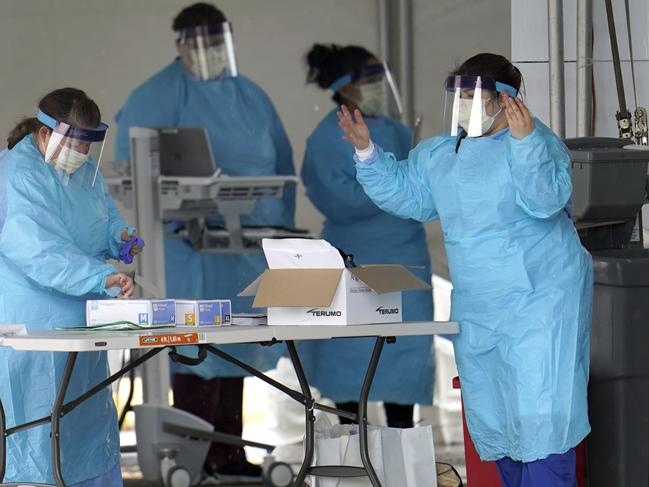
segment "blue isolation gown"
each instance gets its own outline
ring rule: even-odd
[[[379,148],[367,162],[357,162],[357,178],[373,201],[383,209],[397,216],[423,221],[441,219],[453,287],[451,317],[460,323],[460,333],[453,338],[469,432],[483,461],[508,457],[525,463],[565,452],[579,443],[590,431],[587,412],[587,391],[593,278],[591,256],[582,246],[566,208],[572,190],[569,154],[560,140],[537,119],[535,130],[522,140],[515,139],[507,128],[489,137],[465,138],[456,153],[456,138],[437,137],[421,142],[403,162]]]
[[[308,197],[326,218],[321,237],[348,254],[354,254],[356,264],[401,264],[419,267],[412,270],[426,282],[430,282],[431,272],[425,234],[422,223],[392,216],[379,208],[370,200],[356,179],[356,171],[352,161],[354,150],[343,138],[334,109],[320,123],[308,139],[302,169],[302,177]],[[370,395],[371,400],[384,401],[400,404],[431,403],[434,378],[434,359],[431,337],[398,338],[396,344],[387,344],[384,348]],[[337,402],[357,401],[374,343],[374,339],[303,342],[301,347],[305,370],[311,384],[318,388],[323,395]],[[375,142],[400,157],[405,157],[411,145],[411,130],[395,120],[386,117],[366,118]],[[432,291],[412,291],[403,293],[403,315],[405,320],[433,320]]]
[[[206,128],[216,164],[224,174],[234,176],[295,175],[292,151],[282,124],[268,96],[255,84],[244,76],[231,77],[226,74],[213,81],[200,81],[184,69],[181,60],[177,59],[141,85],[130,95],[118,116],[118,129],[115,160],[129,160],[129,145],[128,128],[134,126],[202,126]],[[234,313],[251,311],[252,299],[236,297],[238,293],[260,275],[267,266],[263,253],[229,254],[196,253],[183,239],[165,238],[167,296],[174,298],[199,299],[231,299]],[[289,187],[281,199],[265,199],[258,202],[252,214],[242,219],[242,225],[294,227],[295,191]],[[264,347],[253,344],[224,346],[224,350],[256,368],[266,370],[273,368],[283,351],[282,346]],[[197,374],[205,379],[246,375],[242,370],[208,353],[207,359],[200,366],[192,367],[172,363],[172,372]],[[209,223],[218,224],[223,221],[216,215]]]
[[[85,322],[85,300],[107,298],[105,290],[106,277],[118,271],[105,260],[117,257],[121,243],[120,234],[127,226],[106,190],[100,174],[94,187],[77,186],[76,181],[92,179],[96,167],[88,162],[72,175],[68,185],[63,185],[56,171],[45,161],[29,134],[3,157],[0,163],[0,279],[3,283],[0,295],[0,323],[24,323],[29,332],[51,330],[59,327],[82,326]],[[116,412],[109,386],[62,418],[60,439],[64,480],[70,485],[105,475],[119,482],[119,436]],[[66,353],[16,351],[0,347],[0,395],[9,427],[50,415],[66,361]],[[7,470],[4,481],[52,483],[50,424],[11,435],[7,440]],[[78,355],[65,401],[79,396],[109,376],[106,352],[85,352]]]

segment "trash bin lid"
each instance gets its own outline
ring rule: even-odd
[[[570,151],[572,162],[592,164],[601,163],[636,162],[647,163],[649,160],[649,147],[630,144],[629,140],[625,140],[617,138],[599,137],[584,137],[580,138],[565,139],[564,142]],[[626,148],[630,146],[631,150]]]
[[[611,249],[613,250],[598,251],[592,252],[593,260],[595,284],[626,287],[649,287],[649,249]]]

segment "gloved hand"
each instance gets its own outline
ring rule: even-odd
[[[143,248],[145,245],[142,239],[139,238],[137,232],[130,235],[127,230],[123,230],[121,234],[121,239],[124,243],[119,250],[119,260],[126,264],[131,264],[133,261],[133,257],[142,252]]]
[[[132,278],[125,274],[121,273],[117,273],[109,276],[106,281],[105,287],[108,291],[112,288],[121,288],[121,293],[117,295],[117,298],[127,298],[131,297],[134,291],[134,283]]]

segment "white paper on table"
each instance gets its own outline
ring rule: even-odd
[[[258,326],[267,325],[267,315],[263,314],[251,313],[238,313],[232,315],[232,325],[239,326]]]
[[[267,262],[270,269],[328,269],[332,268],[339,269],[343,269],[345,265],[339,251],[325,240],[303,239],[262,239],[262,245]]]
[[[2,324],[0,327],[0,344],[5,337],[22,336],[27,334],[26,326],[23,324]]]

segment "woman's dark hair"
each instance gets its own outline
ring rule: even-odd
[[[511,63],[506,57],[500,55],[489,53],[482,53],[474,56],[465,61],[462,65],[453,72],[452,75],[482,76],[492,78],[493,80],[508,84],[520,92],[522,81],[522,75],[518,68]]]
[[[38,105],[39,110],[59,121],[76,127],[93,128],[99,125],[101,121],[101,113],[96,103],[81,90],[73,88],[62,88],[49,93],[42,98]],[[33,116],[20,121],[9,134],[7,138],[8,149],[11,149],[27,135],[38,132],[40,128],[46,126]]]
[[[226,17],[222,11],[213,5],[200,2],[185,8],[174,18],[172,26],[173,30],[177,32],[189,28],[204,25],[220,24],[227,21]]]
[[[320,88],[325,89],[329,88],[337,79],[349,73],[362,69],[368,62],[377,58],[373,54],[363,47],[350,45],[351,46],[341,46],[334,44],[314,44],[310,51],[306,55],[306,61],[308,65],[307,83],[316,83]],[[332,97],[338,103],[342,103],[338,93]]]

